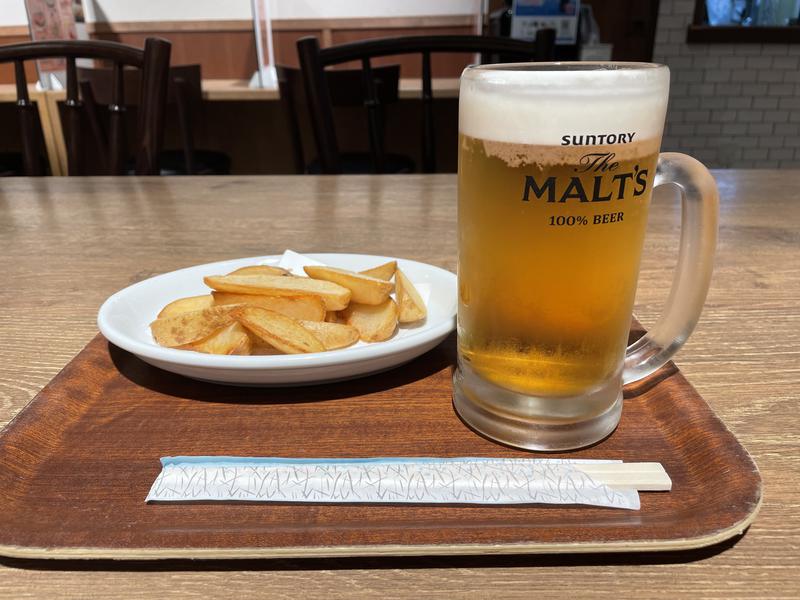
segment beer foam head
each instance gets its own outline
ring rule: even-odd
[[[666,66],[644,63],[590,63],[544,63],[489,65],[466,68],[461,77],[459,108],[459,131],[465,135],[491,141],[531,145],[560,146],[575,136],[613,136],[635,134],[630,141],[661,140],[668,101],[669,71]]]

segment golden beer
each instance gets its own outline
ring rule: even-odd
[[[578,396],[618,376],[627,341],[658,151],[659,139],[641,140],[614,135],[613,140],[626,142],[609,145],[530,145],[473,138],[462,133],[459,140],[459,283],[458,336],[460,360],[482,378],[503,388],[529,396],[566,397]]]
[[[709,285],[716,237],[717,193],[713,178],[699,162],[682,154],[659,152],[669,92],[669,70],[661,64],[600,62],[483,65],[467,68],[462,75],[459,99],[458,367],[453,374],[453,406],[465,423],[486,436],[510,445],[533,450],[568,450],[596,443],[614,431],[622,414],[624,382],[640,380],[663,366],[681,346],[697,323]],[[668,303],[652,329],[629,347],[627,343],[652,189],[664,183],[676,183],[682,194],[681,250]]]

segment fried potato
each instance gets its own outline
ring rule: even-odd
[[[347,324],[356,328],[359,332],[360,339],[367,342],[375,342],[385,340],[392,336],[397,326],[398,310],[397,305],[393,299],[387,298],[384,302],[378,305],[370,305],[351,303],[343,312]]]
[[[215,290],[224,292],[281,296],[315,295],[321,298],[326,310],[340,310],[346,307],[351,297],[350,290],[335,283],[301,277],[291,277],[268,275],[229,275],[225,276],[210,276],[204,277],[204,283]]]
[[[312,332],[305,328],[298,322],[277,312],[256,306],[244,305],[234,311],[233,317],[246,328],[252,332],[269,345],[288,354],[322,352],[326,349],[323,344]]]
[[[233,320],[232,313],[241,305],[227,305],[223,306],[213,306],[205,309],[183,313],[171,317],[159,318],[152,322],[150,326],[152,334],[157,343],[163,346],[172,347],[182,346],[203,340],[212,334],[217,330],[230,324]]]
[[[209,295],[182,298],[174,301],[166,305],[158,314],[156,318],[165,318],[188,312],[205,309],[214,305],[214,299]]]
[[[359,331],[354,327],[349,325],[336,323],[312,321],[303,321],[299,321],[302,326],[313,333],[322,343],[326,350],[333,350],[349,346],[357,342],[359,338]]]
[[[280,355],[284,353],[267,343],[253,332],[243,327],[249,337],[251,345],[251,355]]]
[[[225,355],[249,355],[251,352],[251,339],[246,330],[238,322],[234,322],[216,331],[208,337],[197,342],[179,347],[182,349],[187,349],[203,353]]]
[[[297,320],[320,321],[325,320],[326,314],[323,300],[318,296],[311,295],[291,296],[272,296],[257,294],[244,294],[213,291],[212,295],[215,305],[240,304],[248,304],[272,310]]]
[[[325,315],[324,321],[331,323],[345,323],[339,311],[327,311]]]
[[[289,271],[283,268],[279,267],[264,265],[253,265],[242,267],[228,274],[229,275],[262,275],[285,276],[290,276],[291,274]]]
[[[378,305],[384,302],[394,289],[394,285],[390,282],[384,280],[350,271],[333,267],[315,266],[305,266],[304,270],[308,276],[316,280],[322,280],[334,283],[351,290],[351,301],[361,304]]]
[[[259,340],[260,343],[252,346],[251,349],[251,355],[280,355],[284,353],[274,347],[263,342],[263,340]]]
[[[411,323],[426,319],[427,309],[418,291],[394,260],[359,272],[328,266],[304,266],[307,277],[298,276],[285,269],[268,265],[251,265],[237,269],[226,275],[207,276],[202,279],[213,291],[209,295],[181,298],[166,305],[150,325],[155,342],[163,346],[221,355],[243,354],[266,355],[320,352],[348,347],[360,340],[371,343],[390,339],[400,323]]]
[[[400,323],[412,323],[426,318],[427,314],[427,309],[418,291],[404,273],[398,268],[395,273],[396,289],[396,295],[399,312],[398,319]]]
[[[394,260],[366,270],[360,271],[360,274],[365,275],[384,280],[390,280],[396,271],[397,266],[397,262]]]

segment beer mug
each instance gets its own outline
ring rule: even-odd
[[[458,367],[454,375],[454,406],[461,418],[478,432],[508,445],[535,450],[562,450],[583,447],[603,439],[615,429],[622,413],[622,384],[644,378],[665,364],[685,342],[698,320],[708,290],[717,235],[718,195],[713,177],[699,162],[683,154],[659,152],[668,99],[669,73],[667,66],[644,63],[534,63],[468,67],[461,77],[459,113],[458,216]],[[678,263],[667,305],[655,326],[632,346],[627,345],[652,188],[666,184],[677,186],[682,195],[682,225]]]

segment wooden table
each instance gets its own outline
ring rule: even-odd
[[[240,596],[257,591],[266,596],[321,595],[447,597],[462,591],[479,597],[536,596],[577,596],[607,597],[797,598],[800,557],[800,503],[796,497],[800,460],[797,382],[800,372],[800,285],[800,204],[794,196],[800,184],[800,171],[718,171],[722,200],[719,257],[704,316],[677,361],[684,373],[754,456],[764,477],[764,507],[746,536],[719,547],[683,553],[634,555],[484,557],[255,562],[130,564],[81,562],[53,563],[0,559],[0,598],[105,597],[160,597],[173,588],[188,597]],[[204,262],[280,252],[287,247],[303,251],[343,251],[396,255],[425,261],[451,269],[455,268],[455,178],[450,175],[393,177],[57,178],[0,180],[0,252],[4,284],[0,289],[0,425],[12,418],[96,333],[95,317],[98,306],[111,292],[154,274]],[[668,192],[656,194],[637,300],[637,314],[645,324],[652,323],[666,294],[676,255],[679,209]]]

